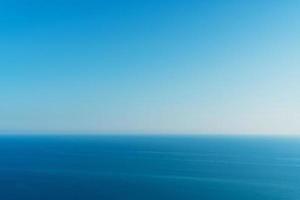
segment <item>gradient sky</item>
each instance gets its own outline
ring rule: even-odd
[[[0,2],[0,130],[32,130],[111,131],[163,132],[232,133],[300,133],[300,0],[210,0],[204,1],[151,0],[147,1],[139,0],[110,1],[92,0],[16,0]]]

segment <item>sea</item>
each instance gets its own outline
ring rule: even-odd
[[[127,134],[103,135],[83,134],[79,135],[65,134],[2,134],[0,138],[0,200],[169,200],[288,200],[300,200],[300,137],[263,136],[187,135],[149,135]]]

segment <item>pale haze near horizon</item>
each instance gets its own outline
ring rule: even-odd
[[[292,134],[300,134],[300,2],[294,1],[165,1],[44,1],[33,0],[25,2],[21,1],[0,1],[0,77],[0,130],[9,131],[67,131],[167,133]]]

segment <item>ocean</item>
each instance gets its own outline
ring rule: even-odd
[[[234,136],[152,135],[104,135],[100,136],[92,135],[52,135],[0,135],[0,199],[7,200],[116,200],[201,200],[300,200],[300,138],[261,136]]]

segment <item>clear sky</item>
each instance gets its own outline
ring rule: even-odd
[[[300,133],[300,0],[205,0],[201,1],[181,0],[126,0],[122,1],[112,0],[14,0],[0,1],[0,130],[31,130],[112,131],[162,132],[233,133]]]

